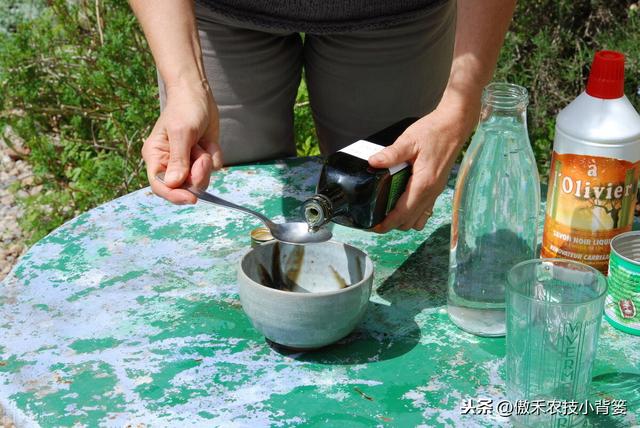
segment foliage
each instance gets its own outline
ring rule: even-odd
[[[626,54],[626,95],[640,112],[640,17],[637,3],[622,0],[613,2],[606,0],[579,1],[571,0],[531,0],[518,2],[516,13],[499,59],[495,79],[519,84],[527,88],[530,96],[529,113],[529,133],[542,179],[547,178],[554,132],[555,118],[558,112],[584,90],[594,51],[602,49],[619,50]]]
[[[98,204],[147,185],[140,153],[142,142],[158,113],[157,88],[154,66],[145,41],[126,1],[50,0],[36,15],[34,7],[44,0],[0,2],[0,130],[9,129],[21,139],[29,150],[27,161],[32,165],[37,183],[43,184],[43,192],[22,200],[26,214],[21,223],[35,241],[66,220]],[[520,84],[530,89],[529,132],[542,177],[546,178],[556,113],[583,90],[593,51],[604,48],[620,50],[627,54],[626,94],[640,110],[640,17],[637,4],[627,0],[613,2],[604,0],[528,0],[518,2],[516,14],[502,50],[495,78]],[[302,81],[295,106],[295,133],[299,156],[319,153],[306,86]]]
[[[319,145],[315,131],[314,124],[310,107],[308,93],[304,78],[301,82],[296,99],[296,103],[294,107],[294,128],[298,156],[312,156],[320,154]]]
[[[22,221],[22,227],[31,232],[33,240],[37,240],[64,221],[96,205],[141,187],[145,182],[140,151],[143,139],[156,117],[158,108],[156,79],[152,60],[145,41],[125,0],[111,0],[108,5],[99,2],[52,0],[35,19],[22,22],[12,33],[0,36],[0,129],[11,128],[24,142],[29,151],[27,160],[33,168],[36,182],[42,185],[44,191],[21,200],[26,214]]]

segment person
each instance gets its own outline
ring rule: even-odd
[[[374,231],[422,229],[431,214],[437,196],[444,190],[454,162],[478,121],[482,89],[491,80],[503,41],[515,7],[515,0],[322,0],[196,0],[129,0],[143,30],[158,69],[162,111],[142,149],[152,190],[158,195],[176,204],[196,203],[195,197],[179,187],[187,180],[200,187],[208,186],[212,171],[228,165],[295,155],[293,108],[303,69],[321,152],[328,154],[406,117],[420,117],[390,146],[368,159],[372,167],[383,168],[406,161],[412,163],[413,175],[394,209]],[[160,172],[167,170],[164,184],[153,178]]]

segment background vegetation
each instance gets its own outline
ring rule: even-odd
[[[125,0],[100,1],[76,0],[23,1],[5,0],[0,5],[0,134],[7,144],[23,144],[27,149],[24,157],[33,167],[36,183],[43,185],[40,193],[19,199],[25,210],[22,226],[35,241],[66,220],[89,208],[146,185],[140,154],[141,145],[158,113],[158,104],[155,71],[146,43]],[[593,52],[603,48],[620,50],[627,54],[626,94],[640,110],[640,13],[637,2],[621,1],[526,0],[520,1],[496,71],[496,79],[522,84],[530,90],[529,132],[542,177],[547,174],[555,114],[583,89]],[[302,83],[295,108],[296,134],[299,155],[317,154],[318,150],[305,87]]]

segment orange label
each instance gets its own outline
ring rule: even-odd
[[[627,161],[602,157],[571,154],[560,154],[553,152],[541,257],[556,257],[574,260],[590,265],[606,273],[608,265],[611,239],[620,233],[631,230],[637,190],[639,162],[633,163]]]

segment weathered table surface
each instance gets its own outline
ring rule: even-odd
[[[460,415],[463,399],[504,399],[504,339],[479,338],[457,329],[448,319],[446,311],[446,287],[452,187],[438,199],[433,217],[424,232],[395,232],[382,236],[335,226],[335,238],[367,250],[376,264],[375,291],[365,322],[347,339],[322,351],[287,355],[269,347],[243,314],[236,290],[236,263],[249,246],[249,231],[258,225],[251,217],[209,205],[173,206],[143,189],[101,206],[70,221],[33,246],[0,287],[0,404],[19,426],[252,426],[418,426],[485,426],[508,425],[507,419],[496,415]],[[302,159],[229,169],[216,174],[212,186],[225,197],[277,217],[295,215],[302,200],[312,191],[319,168],[317,159]],[[603,323],[593,387],[597,398],[627,399],[627,416],[601,417],[594,421],[610,427],[640,424],[640,338],[624,334]]]

